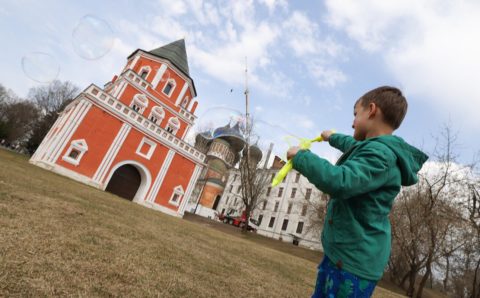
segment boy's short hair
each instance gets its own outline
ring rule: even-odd
[[[371,103],[375,103],[379,107],[383,114],[384,121],[389,125],[395,130],[399,128],[407,112],[408,104],[406,99],[398,88],[387,86],[384,86],[373,89],[365,94],[358,100],[357,100],[356,104],[360,103],[363,107],[367,107]]]

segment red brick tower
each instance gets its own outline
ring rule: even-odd
[[[124,69],[102,88],[92,84],[83,91],[61,114],[29,162],[82,182],[113,193],[140,204],[160,210],[171,215],[182,216],[194,186],[204,164],[205,154],[185,142],[185,137],[196,119],[194,113],[197,106],[195,85],[190,76],[184,40],[179,40],[148,52],[138,49],[131,54]]]

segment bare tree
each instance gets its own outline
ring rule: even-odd
[[[437,141],[437,145],[433,155],[435,162],[429,164],[431,169],[419,175],[419,183],[409,188],[403,189],[396,201],[391,217],[392,223],[393,248],[389,264],[389,269],[392,279],[406,289],[406,295],[413,297],[421,297],[428,280],[432,278],[433,267],[441,264],[442,258],[447,263],[444,269],[447,274],[447,279],[450,272],[450,257],[465,245],[455,233],[463,228],[457,223],[462,212],[455,204],[453,199],[459,197],[461,190],[461,186],[465,181],[465,167],[459,165],[456,161],[455,151],[457,134],[453,133],[449,125],[445,125]]]
[[[63,82],[58,80],[54,80],[49,84],[45,86],[35,87],[31,88],[28,94],[28,98],[37,105],[41,112],[45,115],[49,113],[61,111],[79,92],[79,88],[70,82],[68,81]]]
[[[36,107],[32,102],[28,101],[20,101],[7,104],[4,109],[5,114],[3,123],[5,128],[5,138],[7,142],[11,143],[15,143],[19,144],[27,139],[32,130],[33,125],[37,120],[39,115],[38,111]]]
[[[7,90],[4,86],[0,84],[0,139],[9,139],[9,132],[12,128],[9,123],[9,118],[8,116],[10,112],[10,105],[20,100],[17,95],[10,90]]]
[[[269,172],[259,166],[260,159],[257,154],[261,153],[259,146],[251,146],[251,140],[255,137],[254,130],[254,121],[250,120],[253,122],[247,124],[241,128],[243,134],[246,140],[246,142],[239,161],[239,168],[241,183],[241,197],[245,210],[246,224],[242,227],[242,231],[247,231],[249,220],[253,212],[265,199],[262,199],[267,187],[271,183]]]
[[[29,99],[34,102],[42,113],[42,117],[35,123],[31,134],[26,144],[26,148],[30,154],[34,153],[47,133],[58,117],[58,115],[74,98],[78,94],[79,88],[68,81],[64,82],[56,80],[46,86],[36,87],[29,89]]]

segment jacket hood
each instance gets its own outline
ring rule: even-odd
[[[414,147],[405,142],[402,138],[396,136],[390,135],[385,135],[369,139],[372,141],[376,141],[381,143],[385,145],[392,150],[397,157],[397,163],[400,169],[401,173],[401,182],[403,186],[409,186],[414,184],[418,182],[418,177],[417,175],[422,166],[426,161],[428,157],[425,153]]]

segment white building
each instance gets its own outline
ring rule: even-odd
[[[307,179],[294,170],[291,170],[284,181],[274,188],[267,187],[263,197],[259,200],[259,204],[252,214],[252,218],[256,219],[260,224],[257,233],[272,238],[278,239],[312,249],[322,250],[322,246],[320,241],[321,225],[323,221],[320,217],[324,218],[324,212],[328,196],[320,192],[313,184],[309,183]],[[229,176],[224,192],[216,209],[219,214],[227,212],[233,209],[235,214],[240,214],[244,209],[243,202],[241,198],[240,177],[240,173],[238,169],[230,169]],[[273,178],[279,169],[266,169],[269,175]]]

